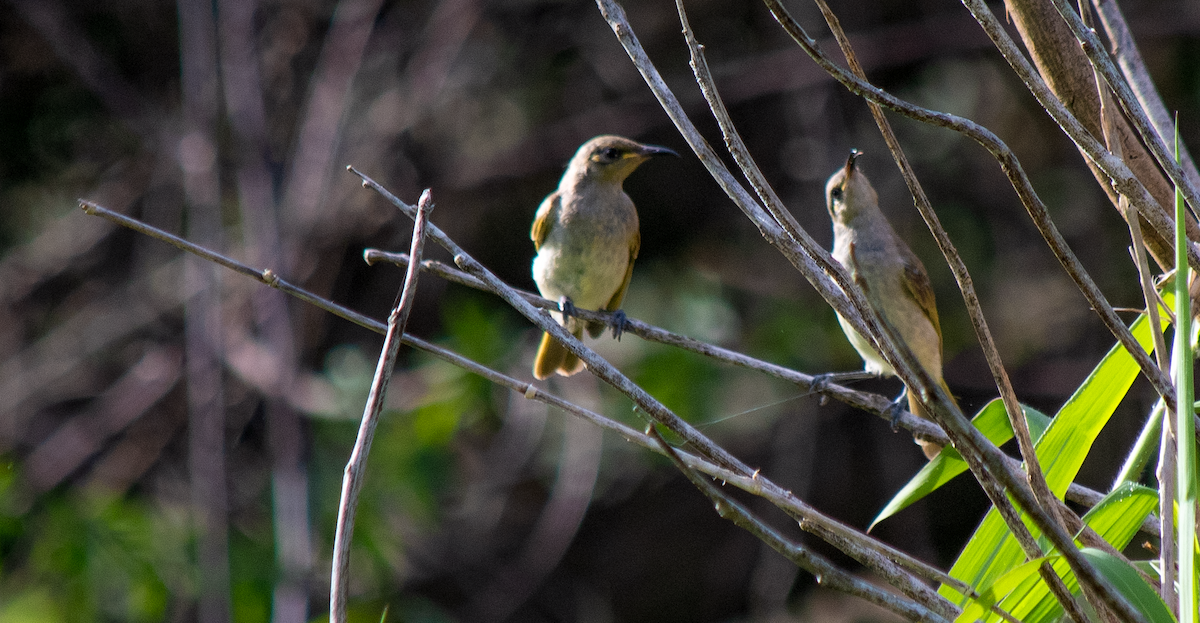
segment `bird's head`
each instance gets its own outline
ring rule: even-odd
[[[845,223],[853,218],[868,205],[878,206],[878,196],[867,178],[856,165],[856,160],[862,154],[858,150],[852,149],[845,165],[831,176],[826,185],[826,201],[829,214],[834,221]]]
[[[678,156],[676,152],[669,148],[639,143],[630,139],[611,135],[597,136],[583,144],[573,157],[569,166],[570,171],[577,176],[595,181],[620,184],[642,163],[656,155],[668,154]]]

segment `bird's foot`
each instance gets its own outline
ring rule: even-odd
[[[822,394],[827,390],[830,383],[834,378],[836,373],[820,373],[812,376],[812,380],[810,386],[810,391],[814,393]]]
[[[905,389],[895,398],[885,412],[889,419],[891,429],[893,433],[898,432],[899,428],[899,422],[901,415],[904,411],[904,405],[907,395],[907,389]]]
[[[560,298],[559,304],[560,310],[564,320],[568,317],[574,317],[577,313],[575,306],[569,297],[564,296]]]
[[[824,407],[828,402],[828,397],[825,393],[831,381],[837,373],[823,373],[821,374],[813,375],[810,387],[810,392],[819,394],[818,405]]]
[[[609,325],[611,326],[613,337],[619,341],[624,332],[630,325],[628,318],[623,310],[618,309],[612,312],[609,317]]]
[[[843,384],[847,382],[878,378],[874,373],[862,371],[852,371],[850,372],[830,372],[812,375],[812,380],[810,386],[810,390],[815,393],[822,393],[828,390],[830,385],[834,383]]]

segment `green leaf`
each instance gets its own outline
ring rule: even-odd
[[[1000,620],[999,616],[989,610],[999,602],[1000,608],[1024,623],[1055,620],[1062,615],[1062,608],[1049,593],[1037,569],[1047,561],[1072,592],[1078,594],[1077,584],[1064,558],[1057,554],[1036,559],[1018,566],[1004,574],[994,583],[980,594],[978,599],[968,604],[954,622],[968,623],[972,621]],[[1174,618],[1155,590],[1141,577],[1136,569],[1120,558],[1095,548],[1083,548],[1081,552],[1114,588],[1152,623],[1174,623]],[[1045,596],[1033,609],[1026,606],[1036,599],[1036,592],[1027,589],[1037,586]],[[1142,497],[1137,493],[1133,497]]]
[[[1119,550],[1127,546],[1144,521],[1158,506],[1158,491],[1132,482],[1125,482],[1108,494],[1093,508],[1086,513],[1083,518],[1084,522],[1109,543]]]
[[[967,464],[953,447],[947,446],[938,456],[924,466],[892,499],[872,522],[868,531],[881,521],[895,514],[948,482],[968,469]],[[996,398],[979,411],[972,420],[972,424],[997,446],[1004,444],[1014,436],[1002,399]],[[1049,417],[1033,408],[1023,405],[1032,438],[1038,440],[1051,421]]]
[[[1127,546],[1137,532],[1141,524],[1158,505],[1158,496],[1155,490],[1127,481],[1106,496],[1083,517],[1085,524],[1092,528],[1099,536],[1119,550]],[[1057,619],[1062,613],[1062,607],[1039,576],[1035,581],[1019,587],[1004,599],[1001,607],[1024,621],[1047,621]],[[1064,560],[1055,560],[1052,564],[1068,589],[1077,593],[1077,581]]]
[[[1031,580],[1039,580],[1038,568],[1047,558],[1038,558],[1015,568],[1009,571],[996,580],[992,585],[980,592],[979,599],[971,601],[962,611],[960,615],[955,619],[955,623],[969,623],[973,621],[982,620],[987,617],[991,607]]]
[[[1081,552],[1114,588],[1152,623],[1174,623],[1176,620],[1158,594],[1138,573],[1134,568],[1121,559],[1101,550],[1085,547]]]
[[[1036,445],[1038,458],[1051,490],[1060,498],[1074,478],[1097,436],[1128,391],[1140,370],[1131,355],[1119,344],[1113,347],[1075,393],[1060,410]],[[973,586],[988,586],[1009,570],[1024,562],[1025,556],[994,508],[988,513],[952,568],[951,575]],[[1141,315],[1131,328],[1134,335],[1145,349],[1149,346],[1151,339],[1148,321]],[[951,588],[944,586],[940,589],[941,595],[963,604],[967,598]],[[1030,526],[1036,538],[1040,533]]]

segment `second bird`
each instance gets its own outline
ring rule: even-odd
[[[942,337],[933,289],[924,267],[917,257],[895,232],[879,208],[877,193],[855,162],[860,152],[852,151],[845,165],[828,180],[826,187],[827,207],[833,222],[834,238],[833,256],[845,267],[856,284],[862,288],[871,306],[891,325],[924,368],[954,401],[943,379]],[[864,360],[866,371],[879,375],[893,376],[895,371],[874,348],[871,342],[855,330],[840,314],[838,320],[849,341]],[[919,398],[911,389],[906,389],[909,409],[913,414],[930,419]],[[934,458],[942,448],[938,444],[917,440],[928,459]]]
[[[583,144],[571,160],[556,190],[544,199],[537,212],[530,234],[537,251],[533,264],[533,277],[543,297],[559,301],[563,312],[559,323],[578,338],[586,327],[591,337],[598,337],[605,327],[600,322],[586,323],[570,315],[574,307],[595,310],[618,311],[625,295],[640,246],[638,216],[633,202],[623,189],[623,182],[640,164],[655,155],[676,153],[668,148],[642,144],[620,136],[598,136]],[[544,332],[532,371],[537,379],[544,379],[556,373],[569,376],[583,370],[583,362],[549,334]]]

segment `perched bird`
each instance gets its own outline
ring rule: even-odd
[[[560,323],[577,337],[581,337],[586,324],[591,337],[598,337],[605,327],[600,322],[585,323],[572,316],[575,307],[618,312],[629,283],[640,245],[638,217],[634,204],[622,187],[624,180],[644,161],[658,154],[679,155],[667,148],[642,144],[626,138],[607,135],[593,138],[582,145],[570,161],[557,189],[542,201],[530,232],[537,253],[532,266],[533,277],[543,297],[560,301],[561,311]],[[534,377],[544,380],[556,372],[567,377],[582,370],[583,363],[546,332],[542,338],[533,367]],[[619,335],[623,319],[618,314],[613,333]]]
[[[912,351],[922,366],[953,400],[943,378],[942,338],[933,289],[924,267],[915,254],[897,235],[879,208],[877,194],[867,178],[854,164],[860,152],[852,150],[844,167],[832,175],[826,186],[827,207],[833,222],[834,242],[833,256],[845,267],[856,284],[861,287],[873,309],[879,313]],[[871,342],[859,333],[839,313],[838,320],[849,341],[864,360],[866,372],[892,377],[896,372],[874,348]],[[911,389],[906,388],[909,409],[913,414],[930,419],[919,398]],[[918,440],[926,456],[932,460],[942,448],[939,444]]]

